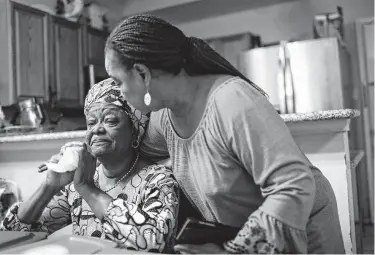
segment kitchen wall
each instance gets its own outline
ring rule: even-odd
[[[301,39],[312,36],[312,22],[314,14],[318,13],[331,12],[336,11],[336,6],[343,6],[345,23],[349,23],[358,18],[372,16],[374,15],[374,0],[299,0],[279,4],[261,8],[252,9],[211,18],[198,20],[178,25],[186,34],[203,38],[215,37],[246,32],[251,32],[261,35],[263,42],[268,43],[286,39],[299,38]]]

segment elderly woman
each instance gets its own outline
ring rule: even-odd
[[[85,113],[88,129],[87,133],[86,144],[79,145],[79,159],[78,168],[73,172],[65,172],[61,173],[48,170],[46,179],[30,199],[12,207],[1,224],[1,230],[27,231],[43,231],[51,233],[69,224],[73,223],[73,234],[84,236],[92,236],[104,239],[109,239],[129,249],[147,251],[162,251],[168,249],[172,244],[175,233],[179,196],[177,183],[171,172],[162,166],[153,164],[139,158],[138,146],[148,117],[131,108],[120,94],[119,88],[113,85],[109,79],[92,87],[85,100]]]
[[[126,19],[115,28],[107,40],[105,55],[105,64],[108,73],[122,90],[131,105],[143,112],[153,112],[141,150],[144,154],[161,158],[170,157],[174,173],[182,189],[206,220],[241,228],[237,236],[220,246],[212,244],[198,245],[179,245],[174,248],[180,252],[197,253],[308,253],[343,253],[344,249],[335,197],[329,182],[316,167],[312,165],[296,144],[287,127],[265,96],[264,92],[245,77],[227,61],[201,40],[187,37],[178,28],[159,18],[149,15],[136,15]]]

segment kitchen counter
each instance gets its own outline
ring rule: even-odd
[[[327,120],[351,119],[360,115],[360,113],[358,110],[348,109],[343,109],[339,110],[332,110],[315,112],[307,113],[283,114],[280,115],[283,120],[287,123],[300,122],[305,122]],[[49,140],[72,139],[77,139],[84,138],[86,131],[82,130],[83,131],[77,131],[55,132],[54,131],[46,132],[21,134],[1,135],[0,133],[0,143],[24,142],[33,141]]]

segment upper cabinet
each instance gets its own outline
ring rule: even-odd
[[[97,65],[104,66],[104,52],[106,40],[109,34],[94,28],[87,26],[86,26],[84,30],[84,34],[83,38],[85,39],[86,51],[86,55],[85,64],[92,64]]]
[[[0,0],[0,60],[0,104],[5,105],[13,103],[21,97],[29,97],[33,96],[40,97],[45,97],[48,89],[50,74],[48,54],[49,49],[48,30],[48,14],[30,7],[9,1]]]
[[[40,97],[44,97],[49,84],[48,55],[48,31],[47,27],[48,23],[48,16],[43,12],[19,4],[13,3],[13,8],[11,12],[12,18],[12,36],[14,69],[13,72],[17,97],[28,97],[33,96]]]
[[[53,98],[57,98],[59,106],[71,108],[83,107],[84,99],[84,66],[92,64],[104,66],[104,50],[107,33],[80,23],[72,22],[25,5],[8,0],[0,0],[0,105],[7,105],[15,103],[22,97],[40,97],[47,101]]]
[[[54,47],[53,45],[54,61],[54,82],[53,89],[56,89],[57,100],[58,100],[61,106],[72,108],[81,106],[83,102],[82,90],[83,76],[83,62],[82,37],[81,26],[77,23],[70,22],[61,18],[54,17],[52,24]]]
[[[372,19],[365,22],[363,24],[364,42],[365,52],[366,50],[365,56],[366,60],[367,72],[367,79],[369,83],[373,85],[374,83],[374,19]]]
[[[363,85],[374,85],[374,18],[373,17],[369,18],[360,19],[356,21],[357,41],[361,78]]]

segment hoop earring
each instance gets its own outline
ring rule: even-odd
[[[135,149],[137,149],[139,147],[139,143],[138,140],[134,140],[132,143],[132,147]]]
[[[151,103],[151,99],[152,101],[150,93],[148,91],[144,96],[144,102],[146,106],[149,106]]]

